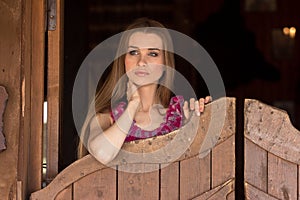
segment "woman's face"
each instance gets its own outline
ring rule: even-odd
[[[164,62],[163,45],[162,40],[157,34],[152,33],[135,32],[137,33],[133,33],[129,39],[129,42],[125,59],[125,67],[126,73],[129,79],[135,84],[140,86],[149,84],[153,83],[157,83],[163,74],[164,68]]]

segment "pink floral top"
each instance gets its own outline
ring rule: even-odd
[[[166,114],[164,117],[164,122],[161,123],[159,127],[155,129],[150,131],[141,129],[140,127],[135,124],[134,120],[132,124],[129,132],[125,140],[126,142],[135,140],[148,138],[152,137],[166,134],[175,130],[181,127],[183,123],[183,110],[182,110],[184,102],[184,98],[181,96],[175,96],[173,97],[172,97],[168,108],[167,109]],[[111,114],[111,116],[113,120],[114,121],[120,117],[126,108],[126,103],[124,102],[120,102],[116,107],[112,109]]]

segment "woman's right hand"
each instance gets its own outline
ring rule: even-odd
[[[127,84],[127,91],[126,96],[127,94],[128,105],[129,113],[132,118],[133,119],[138,108],[140,104],[140,97],[138,92],[138,88],[133,82],[129,80]]]
[[[127,84],[127,94],[126,92],[128,102],[134,101],[139,103],[140,101],[140,97],[139,95],[137,86],[131,81],[129,80]]]

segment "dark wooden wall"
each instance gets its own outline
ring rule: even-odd
[[[205,33],[211,33],[216,41],[224,44],[214,44],[210,37],[200,33],[199,37],[203,44],[210,51],[212,56],[219,65],[220,71],[224,71],[224,81],[228,84],[226,89],[229,96],[235,96],[243,98],[248,97],[259,99],[272,105],[276,101],[292,101],[299,106],[299,91],[300,59],[297,55],[300,49],[300,44],[299,37],[296,32],[294,55],[289,59],[277,58],[273,56],[272,31],[274,29],[293,26],[299,28],[300,25],[298,8],[300,7],[300,2],[296,0],[277,1],[277,8],[274,12],[268,11],[245,11],[245,0],[237,1],[212,0],[209,4],[205,0],[195,1],[194,12],[194,17],[195,23],[201,27],[199,31],[205,31]],[[296,113],[290,113],[295,126],[300,126],[299,117]],[[263,57],[259,59],[255,58],[254,49],[250,50],[250,48],[255,48],[256,53]],[[226,74],[227,69],[231,75],[235,72],[240,72],[240,74],[231,76]],[[222,58],[220,54],[228,56],[230,60]],[[225,8],[223,6],[224,1],[229,6]],[[234,6],[237,2],[241,2],[238,7]],[[225,52],[231,50],[234,55]],[[226,77],[237,80],[226,80]],[[218,50],[222,52],[215,53]],[[265,61],[264,65],[260,64]],[[215,26],[214,30],[211,26]],[[234,67],[229,65],[237,65]],[[225,70],[221,70],[224,66]],[[236,50],[242,50],[241,52]]]
[[[180,31],[190,36],[198,41],[210,54],[218,66],[223,78],[228,96],[236,96],[243,99],[248,97],[259,99],[272,105],[277,101],[291,101],[296,109],[300,97],[296,95],[299,90],[300,59],[297,55],[300,49],[298,33],[296,33],[294,52],[291,58],[287,59],[276,58],[273,56],[272,29],[281,29],[286,26],[300,27],[300,14],[296,11],[300,6],[299,1],[295,0],[277,1],[277,7],[275,11],[246,11],[245,6],[245,0],[213,0],[209,1],[203,0],[195,0],[181,1],[177,0],[157,1],[140,0],[120,1],[102,1],[90,0],[87,4],[87,18],[88,30],[87,34],[89,49],[91,49],[98,44],[110,36],[123,30],[125,26],[137,17],[145,16],[159,20],[169,28]],[[299,128],[300,122],[299,115],[295,112],[289,110],[292,122]],[[202,94],[200,90],[196,92]]]

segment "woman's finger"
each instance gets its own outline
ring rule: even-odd
[[[204,98],[200,98],[199,101],[199,112],[203,112],[204,110],[204,106],[205,102]]]
[[[200,116],[200,106],[199,101],[195,101],[195,112],[197,116]]]
[[[185,119],[189,119],[190,113],[188,105],[188,103],[189,102],[185,101],[183,107],[183,111]]]
[[[196,99],[192,98],[190,100],[190,110],[193,110],[191,111],[195,110],[195,100]]]
[[[204,103],[208,103],[212,101],[212,97],[210,96],[206,96],[205,99]]]

